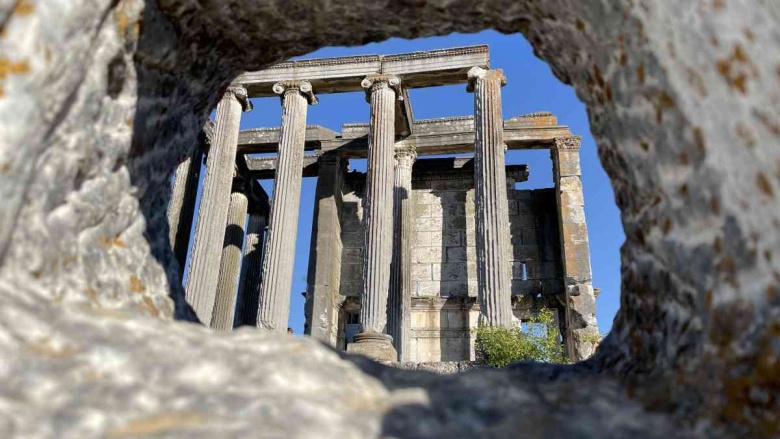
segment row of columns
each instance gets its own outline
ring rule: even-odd
[[[248,322],[269,331],[284,332],[287,326],[302,178],[307,107],[318,102],[307,80],[277,83],[272,89],[281,96],[283,111],[273,200],[268,223],[265,256],[261,253],[264,218],[251,215],[246,230],[247,198],[241,191],[231,191],[241,111],[249,108],[246,90],[239,88],[229,88],[217,108],[216,128],[210,151],[193,246],[186,298],[202,323],[223,330],[233,328],[235,315],[238,323]],[[396,76],[374,75],[362,80],[370,107],[370,123],[364,224],[365,239],[360,317],[361,330],[347,350],[382,360],[405,359],[409,344],[411,299],[410,265],[412,212],[411,205],[411,171],[416,155],[412,148],[395,149],[395,104],[401,95],[401,82]],[[501,100],[501,88],[506,82],[501,71],[475,67],[468,72],[468,91],[474,93],[475,148],[474,163],[478,297],[480,305],[480,323],[493,326],[512,326],[510,245]],[[189,187],[193,165],[182,163],[182,187]],[[570,172],[557,167],[558,174]],[[180,183],[178,172],[174,192]]]

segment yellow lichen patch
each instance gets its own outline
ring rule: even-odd
[[[737,123],[735,130],[736,135],[738,136],[744,145],[751,148],[755,146],[756,142],[749,129],[742,123]]]
[[[160,313],[159,309],[155,305],[152,299],[147,296],[143,296],[143,303],[139,307],[140,309],[145,311],[149,313],[153,317],[157,317]]]
[[[770,182],[766,175],[760,172],[757,176],[757,185],[760,191],[765,195],[769,197],[773,197],[773,190]]]
[[[28,61],[13,62],[5,58],[0,58],[0,80],[4,79],[10,75],[17,74],[24,74],[30,72],[30,67]]]
[[[198,413],[184,412],[172,412],[152,415],[132,420],[122,427],[113,428],[107,432],[107,438],[118,438],[143,436],[159,434],[169,432],[180,428],[184,428],[202,425],[205,421],[205,417]]]
[[[98,299],[98,294],[96,290],[94,290],[91,286],[87,286],[84,291],[84,294],[88,297],[91,302],[96,303],[98,302],[97,297]]]
[[[138,277],[134,275],[130,275],[129,286],[129,291],[135,293],[140,293],[145,291],[146,289],[145,285],[144,285]]]
[[[714,251],[718,254],[721,254],[723,249],[721,237],[716,237],[713,246]]]
[[[113,237],[102,236],[98,238],[99,243],[103,246],[107,248],[117,247],[122,248],[125,246],[124,242],[119,238],[119,235],[116,235]]]
[[[717,216],[718,215],[720,214],[720,201],[718,197],[714,195],[710,201],[711,207],[713,214]]]
[[[773,121],[765,112],[758,110],[755,113],[756,116],[763,125],[776,137],[780,137],[780,123]]]
[[[656,115],[656,120],[659,125],[663,122],[663,113],[667,110],[675,107],[676,105],[674,101],[670,95],[665,92],[662,92],[657,95],[657,98],[655,103]]]
[[[76,349],[70,346],[55,346],[49,338],[44,338],[44,339],[31,343],[26,348],[32,353],[39,356],[52,359],[65,359],[73,357],[76,353]]]
[[[719,59],[716,64],[717,71],[724,79],[730,87],[738,91],[743,94],[747,94],[747,82],[750,77],[755,78],[758,74],[755,66],[751,63],[746,54],[740,45],[736,44],[727,58]]]
[[[704,98],[708,95],[704,80],[701,76],[697,70],[691,68],[687,68],[686,71],[688,81],[691,86],[696,90],[700,97]]]
[[[645,81],[645,73],[644,66],[645,65],[641,64],[637,67],[636,71],[637,79],[640,85],[643,85]]]
[[[671,219],[667,217],[664,221],[663,230],[665,235],[668,235],[672,229],[673,225]]]
[[[706,144],[702,130],[698,127],[693,128],[694,143],[698,151],[702,153],[706,152]]]
[[[737,267],[734,259],[729,256],[725,256],[716,263],[715,266],[716,271],[720,274],[722,279],[727,283],[736,288],[739,286],[737,278]]]
[[[120,1],[114,10],[113,16],[120,35],[121,36],[127,39],[136,40],[140,33],[140,21],[136,19],[132,13],[131,6],[128,1]]]
[[[33,3],[29,0],[18,0],[15,6],[13,14],[19,16],[25,16],[30,15],[34,11],[34,7]]]
[[[742,357],[737,359],[739,366],[733,365],[728,369],[736,371],[742,371],[724,375],[723,384],[726,391],[726,400],[722,407],[719,419],[732,427],[735,423],[748,424],[751,432],[744,437],[777,437],[780,432],[780,426],[774,409],[777,396],[780,391],[780,360],[772,343],[780,336],[780,323],[771,323],[759,341],[757,353],[747,358]],[[755,398],[757,394],[769,395],[769,398]],[[751,365],[747,368],[740,368],[744,365]]]

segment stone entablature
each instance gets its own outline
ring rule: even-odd
[[[362,79],[373,74],[393,75],[399,77],[407,87],[414,88],[466,83],[466,71],[475,66],[489,68],[489,54],[487,45],[466,47],[393,55],[369,55],[309,60],[289,61],[277,64],[261,71],[244,73],[233,82],[247,89],[251,97],[273,96],[272,85],[280,81],[289,80],[309,80],[318,93],[360,91]]]

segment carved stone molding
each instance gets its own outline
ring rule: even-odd
[[[403,146],[394,148],[396,163],[397,161],[398,166],[402,166],[411,168],[413,165],[417,157],[416,148],[412,146]]]
[[[371,75],[366,77],[361,81],[361,85],[366,91],[366,100],[369,101],[371,91],[376,87],[387,87],[392,88],[395,92],[396,98],[401,99],[401,80],[399,77],[392,75],[380,75]]]
[[[231,86],[227,88],[226,93],[231,93],[241,103],[243,112],[247,112],[253,109],[253,106],[251,102],[248,97],[248,93],[245,87],[237,86]]]
[[[474,88],[474,82],[479,79],[495,79],[499,80],[502,87],[506,85],[506,78],[504,74],[502,69],[492,69],[488,70],[480,67],[473,67],[467,72],[468,78],[467,92],[473,92]]]
[[[579,150],[581,141],[581,136],[577,135],[575,136],[563,137],[555,138],[555,149]]]
[[[318,100],[313,92],[311,82],[303,80],[304,81],[281,81],[273,85],[273,92],[283,97],[286,92],[298,92],[307,99],[309,105],[317,105]]]

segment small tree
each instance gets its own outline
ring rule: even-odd
[[[475,349],[477,354],[478,360],[494,367],[504,367],[514,361],[525,361],[530,360],[554,363],[570,363],[569,359],[564,355],[563,348],[560,342],[553,311],[544,309],[524,323],[528,331],[523,331],[521,327],[513,327],[509,328],[499,327],[481,326],[477,328]]]

